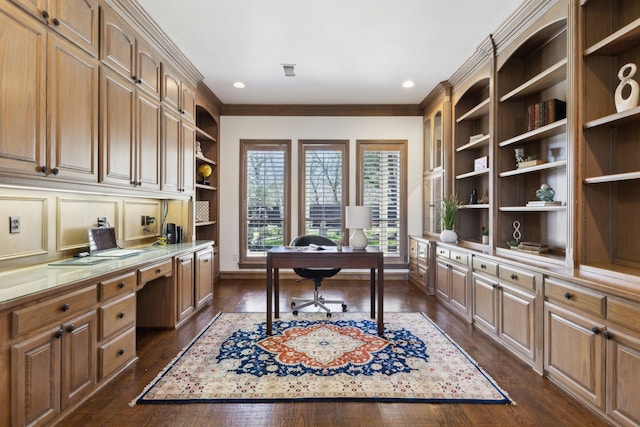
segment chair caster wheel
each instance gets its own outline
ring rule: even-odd
[[[329,318],[333,317],[332,316],[331,313],[327,313],[326,317],[327,316]]]
[[[347,312],[347,306],[346,304],[342,304],[342,312]]]
[[[294,310],[292,314],[295,316],[299,315],[298,314],[298,311],[296,310]]]

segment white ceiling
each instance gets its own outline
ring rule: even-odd
[[[419,104],[438,82],[448,79],[501,24],[516,10],[524,0],[209,0],[136,0],[141,5],[204,76],[204,82],[224,104]],[[285,77],[281,64],[295,64],[296,77]],[[415,87],[406,90],[400,85],[407,79],[415,81]],[[245,89],[236,89],[232,85],[237,80],[246,84]]]

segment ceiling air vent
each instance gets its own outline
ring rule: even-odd
[[[282,64],[284,72],[284,75],[287,77],[295,77],[295,64]]]

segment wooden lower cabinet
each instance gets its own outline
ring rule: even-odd
[[[622,425],[631,426],[640,425],[640,382],[638,376],[640,372],[640,336],[626,333],[612,327],[607,329],[606,378],[606,413],[618,423]]]
[[[176,257],[175,261],[177,296],[177,320],[180,322],[185,319],[193,313],[195,309],[195,297],[194,293],[195,289],[194,284],[194,258],[193,254],[187,254],[187,255]]]
[[[471,291],[467,277],[469,272],[468,261],[469,256],[465,254],[438,248],[436,262],[436,295],[448,306],[468,320],[471,320]]]
[[[43,424],[52,419],[63,410],[87,396],[96,386],[96,368],[97,318],[95,309],[52,328],[48,328],[36,335],[12,346],[11,353],[12,381],[11,380],[12,412],[11,425],[22,426],[37,423]]]
[[[195,286],[195,303],[197,309],[213,297],[213,282],[215,274],[214,267],[214,258],[213,246],[195,253],[195,278],[194,282]]]

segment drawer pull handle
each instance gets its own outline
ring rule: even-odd
[[[55,333],[54,337],[57,339],[60,339],[63,335],[64,331],[61,329],[60,329]]]
[[[564,294],[564,298],[568,300],[570,300],[572,298],[572,294],[568,292],[565,292]]]
[[[125,286],[125,285],[124,281],[123,281],[119,283],[118,286],[119,289],[123,289]]]
[[[485,269],[488,267],[484,264],[482,264],[480,265],[481,269]]]
[[[209,262],[209,259],[204,259],[204,262],[207,263]]]
[[[75,330],[75,326],[72,324],[67,327],[67,332],[71,333],[72,332]]]
[[[156,274],[159,274],[163,271],[159,268],[157,268],[155,271]]]
[[[125,316],[125,312],[121,312],[118,314],[118,318],[123,319]]]
[[[125,350],[126,349],[122,348],[118,351],[118,355],[121,356],[125,354]]]
[[[460,260],[462,258],[460,256],[456,256],[455,258],[456,260]]]
[[[511,274],[510,278],[512,279],[510,280],[518,280],[518,276],[515,274]]]
[[[595,326],[593,327],[592,328],[592,332],[597,335],[599,335],[601,331],[599,330],[601,329]]]
[[[62,313],[63,312],[67,312],[70,308],[70,307],[69,303],[65,303],[61,308]]]
[[[613,338],[613,334],[611,332],[607,331],[606,330],[603,334],[603,335],[607,340],[611,340]]]

